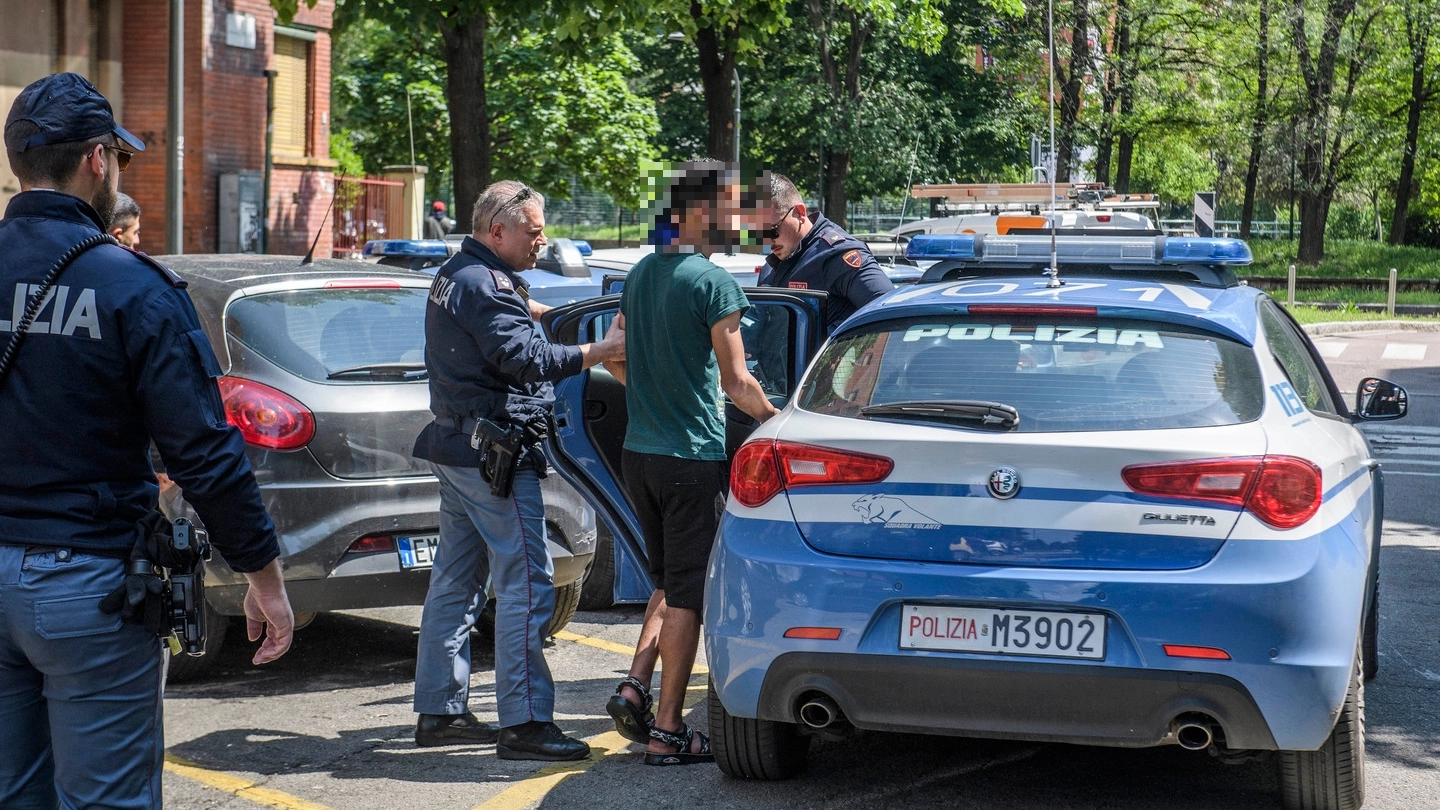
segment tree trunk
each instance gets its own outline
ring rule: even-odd
[[[1307,27],[1305,0],[1292,0],[1291,22],[1297,53],[1297,63],[1303,83],[1306,119],[1301,123],[1302,155],[1300,164],[1299,215],[1301,228],[1297,261],[1310,265],[1318,264],[1324,257],[1324,233],[1333,188],[1333,162],[1327,166],[1326,151],[1331,133],[1330,118],[1335,73],[1344,27],[1356,4],[1356,0],[1336,0],[1325,7],[1319,47],[1313,58]]]
[[[1118,32],[1116,57],[1118,80],[1117,92],[1119,104],[1119,111],[1116,124],[1119,134],[1117,146],[1115,187],[1116,193],[1129,193],[1130,175],[1136,134],[1132,128],[1130,118],[1134,111],[1134,98],[1137,67],[1133,44],[1131,40],[1130,13],[1128,0],[1123,0],[1117,8],[1124,9],[1120,15],[1121,25]]]
[[[1409,36],[1411,56],[1411,88],[1408,102],[1406,136],[1400,173],[1397,185],[1392,223],[1388,242],[1393,245],[1404,245],[1407,226],[1408,206],[1413,193],[1414,170],[1421,116],[1426,99],[1425,86],[1425,69],[1428,47],[1429,21],[1414,21],[1407,13],[1407,27]]]
[[[733,80],[736,58],[732,32],[720,31],[711,26],[696,31],[695,41],[698,53],[702,87],[706,105],[708,128],[708,155],[713,159],[729,161],[733,159],[735,138],[733,114],[734,106],[734,85]],[[692,5],[692,14],[698,18],[701,14],[701,6],[695,1]]]
[[[1072,0],[1071,51],[1066,78],[1061,89],[1061,106],[1056,148],[1056,182],[1070,182],[1077,122],[1084,81],[1090,62],[1088,38],[1089,23],[1088,6],[1086,0]]]
[[[1110,51],[1101,98],[1101,122],[1098,140],[1095,167],[1096,181],[1109,186],[1114,153],[1116,105],[1121,84],[1121,77],[1119,59],[1128,51],[1129,37],[1129,0],[1116,0]]]
[[[488,26],[488,12],[479,11],[453,25],[442,25],[447,67],[447,99],[450,115],[453,182],[458,219],[464,224],[470,221],[469,215],[480,194],[492,182],[491,135],[486,94],[485,67],[485,43]]]
[[[848,212],[848,199],[845,186],[851,157],[848,151],[831,151],[828,155],[828,163],[826,175],[825,198],[825,213],[828,218],[843,228],[847,226]]]
[[[1259,34],[1256,51],[1257,57],[1257,88],[1251,135],[1250,153],[1245,178],[1240,233],[1241,239],[1247,240],[1251,238],[1252,224],[1259,166],[1262,155],[1263,140],[1268,124],[1268,45],[1269,10],[1268,0],[1260,0],[1259,11]]]

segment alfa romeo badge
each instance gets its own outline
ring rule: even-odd
[[[1014,497],[1019,491],[1021,487],[1020,477],[1017,471],[1009,467],[999,467],[990,474],[988,480],[988,489],[991,495],[998,499],[1009,499]]]

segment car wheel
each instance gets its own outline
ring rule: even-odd
[[[794,777],[804,769],[811,737],[800,733],[797,724],[736,717],[729,714],[719,699],[712,681],[708,688],[708,716],[712,750],[721,771],[730,777],[763,780],[778,780]]]
[[[1364,741],[1365,733],[1363,667],[1361,657],[1358,653],[1349,688],[1334,729],[1318,751],[1282,751],[1278,757],[1283,806],[1288,810],[1357,810],[1364,802]]]
[[[542,632],[542,638],[549,638],[566,627],[574,617],[579,603],[583,579],[555,589],[555,608],[550,621]],[[496,602],[492,597],[485,605],[476,623],[476,631],[493,644]]]
[[[584,584],[578,605],[580,610],[602,610],[614,606],[614,580],[615,574],[614,537],[602,527],[598,532],[595,552],[584,578]]]
[[[205,613],[205,639],[202,656],[193,656],[183,653],[170,656],[166,678],[167,682],[183,682],[197,679],[209,673],[215,667],[219,652],[223,648],[229,626],[233,621],[232,617],[222,614],[207,605]]]

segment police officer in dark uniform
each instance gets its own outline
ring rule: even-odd
[[[503,181],[490,185],[478,198],[472,213],[472,235],[436,275],[427,305],[425,350],[434,419],[417,438],[414,454],[431,462],[441,485],[440,537],[420,629],[414,704],[417,746],[496,742],[501,759],[574,760],[589,755],[585,742],[565,736],[553,722],[554,684],[543,654],[542,633],[554,612],[553,563],[548,554],[540,478],[547,466],[539,445],[547,431],[554,400],[552,383],[597,363],[624,358],[623,332],[616,330],[599,342],[571,347],[548,342],[534,320],[547,308],[530,299],[520,271],[533,267],[545,242],[543,197],[519,182]],[[495,588],[496,697],[500,728],[481,721],[467,708],[470,671],[469,633],[486,601],[487,570]]]
[[[803,199],[793,183],[784,175],[770,173],[771,223],[764,235],[773,245],[758,282],[760,286],[818,290],[826,292],[826,322],[832,330],[862,306],[893,289],[893,284],[881,269],[868,247],[818,212],[809,218]]]
[[[257,664],[278,658],[290,645],[293,618],[279,568],[277,540],[236,430],[227,424],[215,379],[221,371],[179,277],[111,240],[81,254],[62,269],[19,343],[12,343],[28,303],[62,255],[89,237],[104,234],[121,173],[144,144],[115,123],[109,102],[84,78],[67,72],[36,81],[18,95],[5,122],[6,155],[23,191],[10,201],[0,225],[0,345],[14,348],[0,377],[0,606],[0,808],[161,808],[163,646],[143,622],[127,620],[127,561],[143,535],[138,522],[158,503],[149,450],[152,439],[230,566],[251,580],[245,603],[251,640],[268,635],[254,658]],[[112,613],[102,612],[102,602],[113,592],[119,596]]]

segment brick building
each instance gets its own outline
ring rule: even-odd
[[[303,3],[290,26],[279,25],[268,0],[185,0],[184,252],[236,250],[251,223],[244,205],[222,205],[222,177],[245,174],[239,186],[260,187],[265,169],[267,69],[275,72],[274,142],[270,183],[270,253],[303,254],[319,232],[316,256],[330,255],[332,234],[325,220],[334,185],[329,146],[330,29],[335,0],[319,0],[312,10]],[[169,0],[3,0],[6,20],[0,27],[0,103],[7,112],[16,94],[30,82],[50,72],[69,70],[88,76],[111,101],[120,122],[148,144],[121,179],[121,189],[135,198],[143,210],[142,248],[152,253],[164,252],[166,194]],[[19,188],[7,166],[0,166],[0,206]],[[222,208],[231,238],[222,246]]]

